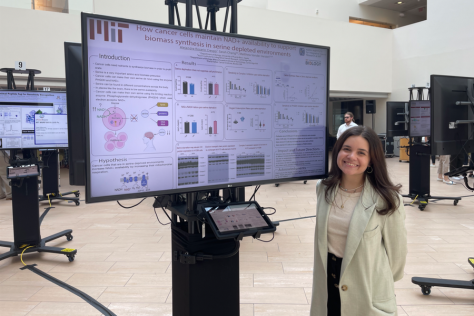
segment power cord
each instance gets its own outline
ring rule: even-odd
[[[255,202],[255,196],[260,187],[260,185],[257,185],[254,190],[254,192],[252,196],[250,197],[249,201],[253,200],[251,199],[253,198]]]
[[[137,206],[143,202],[146,198],[146,197],[144,198],[139,202],[136,204],[132,206],[126,207],[128,206],[123,206],[117,199],[117,202],[122,208],[129,209],[133,208]]]
[[[172,219],[171,218],[167,213],[165,209],[162,205],[161,202],[163,201],[158,200],[158,197],[154,197],[157,202],[159,203],[161,208],[167,217],[169,218],[170,222],[165,224],[161,223],[161,222],[158,217],[156,211],[155,207],[154,210],[154,211],[157,219],[160,224],[164,226],[167,225],[171,224],[172,223]]]
[[[278,211],[273,207],[264,207],[262,208],[263,210],[268,209],[273,209],[274,211],[274,212],[269,214],[265,213],[267,216],[272,215],[273,215]]]
[[[258,238],[255,238],[255,239],[260,241],[263,242],[269,242],[273,241],[273,240],[275,236],[275,232],[273,232],[273,237],[269,240],[268,241],[262,240]]]

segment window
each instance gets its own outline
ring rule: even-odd
[[[351,23],[365,25],[377,27],[390,29],[394,29],[395,27],[396,26],[387,23],[371,21],[358,18],[350,17],[349,18],[349,22]]]
[[[87,12],[94,12],[94,0],[0,0],[0,7],[8,7],[20,9],[26,9],[40,11],[46,11],[62,13],[73,14],[77,15],[84,11]]]
[[[69,1],[67,0],[32,0],[32,9],[37,10],[45,11],[49,11],[65,13],[69,13]]]

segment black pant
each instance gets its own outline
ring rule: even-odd
[[[433,166],[435,163],[436,159],[436,155],[431,155],[431,159]]]
[[[328,300],[327,304],[328,312],[328,316],[341,316],[341,305],[339,289],[339,285],[342,262],[343,258],[339,258],[332,254],[328,252],[327,271],[327,282]]]

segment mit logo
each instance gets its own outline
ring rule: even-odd
[[[91,19],[89,20],[90,36],[90,40],[95,40],[96,34],[103,34],[104,41],[108,41],[122,43],[123,41],[123,36],[121,28],[129,28],[129,24],[122,23],[110,22],[110,26],[108,21],[97,20]],[[116,33],[118,38],[116,40]],[[109,37],[110,34],[110,39]]]

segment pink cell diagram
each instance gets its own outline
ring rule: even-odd
[[[128,135],[124,132],[119,132],[125,125],[127,119],[125,113],[122,109],[115,107],[111,107],[106,110],[103,115],[102,120],[104,125],[109,131],[105,133],[104,137],[106,142],[104,146],[106,150],[110,152],[114,150],[115,148],[120,149],[124,147],[125,143],[128,139]]]

